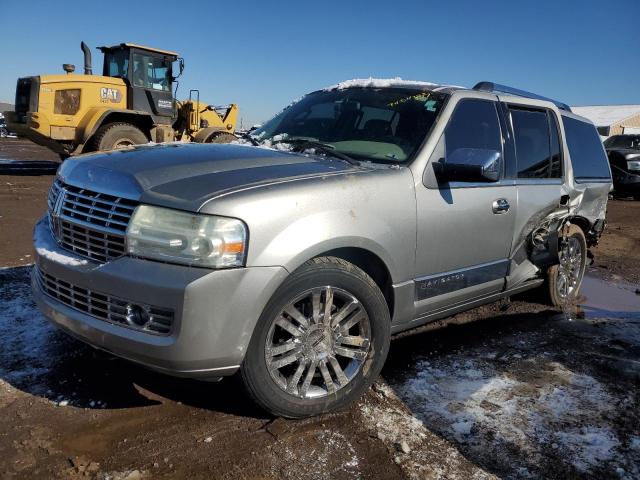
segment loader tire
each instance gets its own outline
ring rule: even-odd
[[[217,132],[212,135],[207,139],[206,143],[225,144],[233,142],[238,139],[233,134],[226,132]]]
[[[97,151],[107,151],[130,146],[149,143],[149,141],[145,134],[138,128],[128,123],[120,122],[108,124],[100,127],[94,138],[94,149]]]

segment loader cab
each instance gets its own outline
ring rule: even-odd
[[[171,124],[176,115],[173,93],[173,79],[172,64],[179,58],[177,53],[124,43],[116,46],[108,47],[98,47],[104,55],[103,75],[123,79],[127,85],[127,109],[139,111],[150,113],[156,124]]]

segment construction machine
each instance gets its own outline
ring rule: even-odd
[[[177,79],[184,70],[184,60],[177,53],[128,43],[98,48],[104,55],[102,75],[93,75],[90,49],[83,41],[81,45],[84,55],[84,74],[75,74],[75,65],[63,64],[64,74],[44,75],[19,78],[17,82],[14,112],[5,112],[9,129],[53,150],[63,158],[84,152],[110,150],[137,144],[174,141],[208,143],[226,143],[233,140],[238,112],[237,104],[216,107],[200,101],[198,90],[190,90],[189,100],[176,101]]]

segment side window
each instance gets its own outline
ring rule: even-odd
[[[106,75],[112,77],[127,78],[128,72],[129,62],[129,58],[128,51],[124,51],[120,50],[107,54],[107,71]]]
[[[466,99],[461,101],[457,106],[444,132],[445,140],[445,159],[458,149],[483,149],[496,151],[502,153],[502,140],[497,111],[495,102],[483,100]]]
[[[559,131],[557,121],[555,115],[551,112],[547,112],[549,121],[550,135],[551,160],[550,171],[550,178],[562,178],[562,150],[559,137]]]
[[[562,120],[564,128],[575,179],[579,181],[598,180],[608,180],[611,178],[607,156],[596,129],[592,124],[578,120],[569,117],[563,116]]]
[[[549,178],[551,166],[551,143],[548,117],[546,111],[511,108],[510,112],[514,133],[517,161],[517,178]]]

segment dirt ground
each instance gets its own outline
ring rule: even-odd
[[[0,352],[0,478],[234,478],[247,479],[390,478],[640,478],[640,295],[636,295],[640,274],[640,202],[609,201],[608,228],[595,252],[596,259],[585,282],[580,309],[563,312],[548,309],[530,295],[501,304],[482,307],[453,318],[455,325],[437,331],[427,327],[395,338],[382,377],[362,400],[345,411],[299,422],[271,418],[251,404],[234,378],[211,384],[166,377],[96,351],[60,333],[41,317],[30,298],[31,228],[44,211],[51,176],[30,177],[0,176],[0,267]],[[56,156],[23,140],[0,140],[0,158],[51,160]]]

